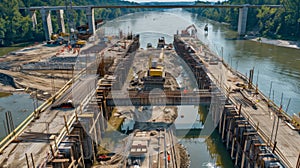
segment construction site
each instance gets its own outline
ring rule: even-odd
[[[38,99],[44,100],[43,104],[38,107],[18,126],[14,129],[11,117],[6,118],[7,135],[0,143],[0,167],[8,168],[23,167],[45,167],[49,168],[78,167],[88,167],[161,168],[182,168],[189,167],[189,155],[184,146],[180,144],[176,135],[181,130],[174,124],[177,119],[184,118],[184,114],[179,115],[178,108],[185,105],[192,105],[198,108],[202,105],[208,109],[203,125],[193,128],[185,127],[183,137],[191,131],[197,132],[194,136],[202,135],[209,136],[214,130],[218,131],[235,167],[258,167],[265,168],[269,167],[300,168],[300,136],[299,132],[300,122],[298,116],[290,116],[267,97],[253,83],[253,68],[248,77],[234,70],[207,46],[197,38],[197,29],[195,25],[191,25],[183,30],[179,30],[174,34],[172,42],[167,42],[164,37],[159,38],[156,45],[148,44],[146,48],[140,48],[140,35],[132,33],[124,34],[120,31],[118,36],[106,36],[101,29],[95,30],[95,20],[89,15],[89,24],[81,28],[90,36],[87,41],[77,40],[74,44],[57,45],[52,42],[32,46],[9,54],[1,58],[0,63],[1,87],[2,91],[11,92],[18,91],[27,92]],[[272,128],[276,120],[270,120],[269,116],[277,116],[277,129]],[[51,39],[49,31],[46,38]],[[93,8],[89,7],[91,14]]]

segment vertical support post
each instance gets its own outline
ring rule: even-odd
[[[51,39],[51,35],[53,32],[52,26],[51,17],[50,11],[43,8],[39,11],[41,12],[43,25],[45,36],[45,40],[48,41]]]
[[[66,130],[68,135],[70,134],[68,125],[67,120],[65,114],[64,116],[64,121]]]
[[[33,156],[33,154],[31,152],[31,156],[33,168],[35,168],[35,164]]]
[[[244,168],[245,160],[246,153],[248,140],[247,137],[244,143],[244,145],[242,157],[241,168]]]
[[[238,28],[238,34],[241,35],[245,35],[246,31],[247,17],[248,12],[248,8],[245,4],[245,6],[241,8],[239,8],[239,13]]]
[[[94,34],[95,32],[95,23],[94,12],[94,8],[90,7],[92,6],[87,6],[89,7],[86,7],[86,15],[88,23],[89,31],[89,33]]]
[[[30,168],[28,157],[27,153],[25,153],[26,160],[27,166],[27,168]]]
[[[237,144],[237,148],[235,160],[235,164],[236,168],[239,162],[238,158],[239,160],[239,156],[240,146],[241,145],[238,141]]]
[[[224,140],[225,130],[226,122],[226,118],[227,116],[225,111],[224,113],[222,125],[224,126],[222,126],[222,130],[221,137],[222,135],[222,140]]]
[[[280,120],[278,116],[277,119],[277,124],[275,133],[274,138],[274,144],[276,142],[277,134],[279,126],[279,120]]]
[[[36,29],[37,24],[36,11],[37,10],[30,10],[30,15],[32,22],[33,29]]]
[[[60,30],[60,32],[65,33],[65,26],[64,21],[64,17],[63,13],[64,15],[64,10],[58,10],[56,11],[57,15],[57,19]]]
[[[233,141],[232,142],[231,154],[231,158],[233,158],[235,145],[236,138],[234,137]]]
[[[231,131],[231,127],[233,120],[232,118],[230,121],[230,122],[227,133],[226,147],[226,149],[229,149],[229,143]],[[232,143],[234,143],[233,141]]]

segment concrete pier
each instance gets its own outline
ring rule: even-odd
[[[246,31],[247,20],[248,8],[249,7],[245,6],[241,8],[239,8],[239,13],[238,28],[238,34],[241,35],[245,35]]]
[[[34,10],[30,11],[30,17],[32,21],[33,30],[34,29],[35,29],[37,25],[36,11],[37,10]]]
[[[57,15],[57,20],[59,27],[60,31],[63,33],[67,32],[65,31],[64,16],[63,17],[64,11],[60,9],[61,10],[58,10],[56,11]]]
[[[92,6],[87,6],[89,7],[86,7],[86,15],[88,23],[89,31],[89,33],[94,34],[95,32],[95,23],[94,12],[94,8],[90,7]]]
[[[51,39],[51,35],[53,32],[51,18],[50,10],[42,9],[41,8],[42,21],[45,34],[45,40],[48,41]]]

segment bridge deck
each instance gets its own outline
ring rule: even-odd
[[[267,5],[269,4],[263,5],[253,5],[247,4],[235,5],[231,5],[205,4],[200,4],[198,5],[106,5],[96,6],[92,5],[84,6],[72,6],[72,9],[77,10],[81,10],[87,8],[163,8],[161,9],[170,8],[241,8],[245,7],[252,8],[260,8],[264,6],[266,7],[275,8],[280,8],[284,6],[280,5]],[[20,7],[20,9],[39,10],[43,9],[50,10],[60,10],[58,9],[66,10],[66,6],[37,6],[35,7],[30,7],[28,8],[24,7]]]
[[[249,119],[252,125],[257,125],[259,135],[261,135],[265,142],[269,142],[272,138],[271,146],[273,146],[275,141],[276,127],[277,120],[277,116],[285,116],[284,112],[279,112],[277,108],[270,108],[268,105],[268,100],[260,91],[259,94],[255,94],[255,89],[247,91],[243,89],[236,86],[236,82],[242,83],[246,83],[244,77],[237,72],[235,72],[231,69],[226,64],[222,63],[221,59],[214,55],[212,55],[208,48],[204,47],[196,46],[196,42],[190,43],[190,38],[185,38],[185,41],[194,47],[197,53],[197,56],[203,61],[209,75],[212,81],[227,94],[230,89],[229,98],[237,107],[242,103],[242,114],[244,117]],[[297,161],[300,151],[300,134],[296,130],[292,130],[288,123],[279,117],[279,125],[276,140],[277,143],[275,153],[281,157],[284,161],[287,164],[291,167],[296,167]],[[271,136],[274,122],[275,125],[272,137]],[[240,88],[241,91],[232,91]],[[201,42],[197,42],[198,44]]]

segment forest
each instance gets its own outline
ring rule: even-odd
[[[248,34],[270,38],[275,39],[298,40],[300,39],[300,0],[230,0],[222,2],[218,2],[215,4],[245,4],[268,5],[282,5],[282,8],[270,8],[266,7],[258,8],[249,8],[248,12],[247,23],[247,30]],[[228,23],[230,24],[233,30],[237,30],[238,20],[238,13],[239,9],[235,8],[199,8],[197,9],[190,9],[191,12],[196,13],[201,17],[206,17],[212,20]],[[196,4],[207,4],[208,2],[197,1]]]
[[[54,0],[49,1],[45,0],[0,0],[0,46],[9,46],[16,43],[29,42],[27,41],[35,42],[44,40],[43,27],[41,20],[42,19],[38,19],[38,24],[36,28],[33,28],[32,23],[30,16],[29,11],[19,9],[23,7],[40,6],[64,6],[68,5],[70,7],[72,2],[72,6],[79,5],[96,5],[117,4],[126,5],[134,3],[118,0]],[[134,12],[141,11],[141,9],[95,9],[95,19],[112,19],[125,14]],[[86,24],[86,17],[84,11],[71,11],[68,13],[69,19],[66,18],[66,11],[65,14],[65,22],[66,30],[68,30],[68,26],[71,25],[66,23],[67,21],[72,22],[75,28],[80,25]],[[52,11],[51,16],[52,23],[57,23],[56,11]],[[58,31],[58,24],[52,24],[54,33]],[[41,18],[40,12],[37,12],[37,18]]]

